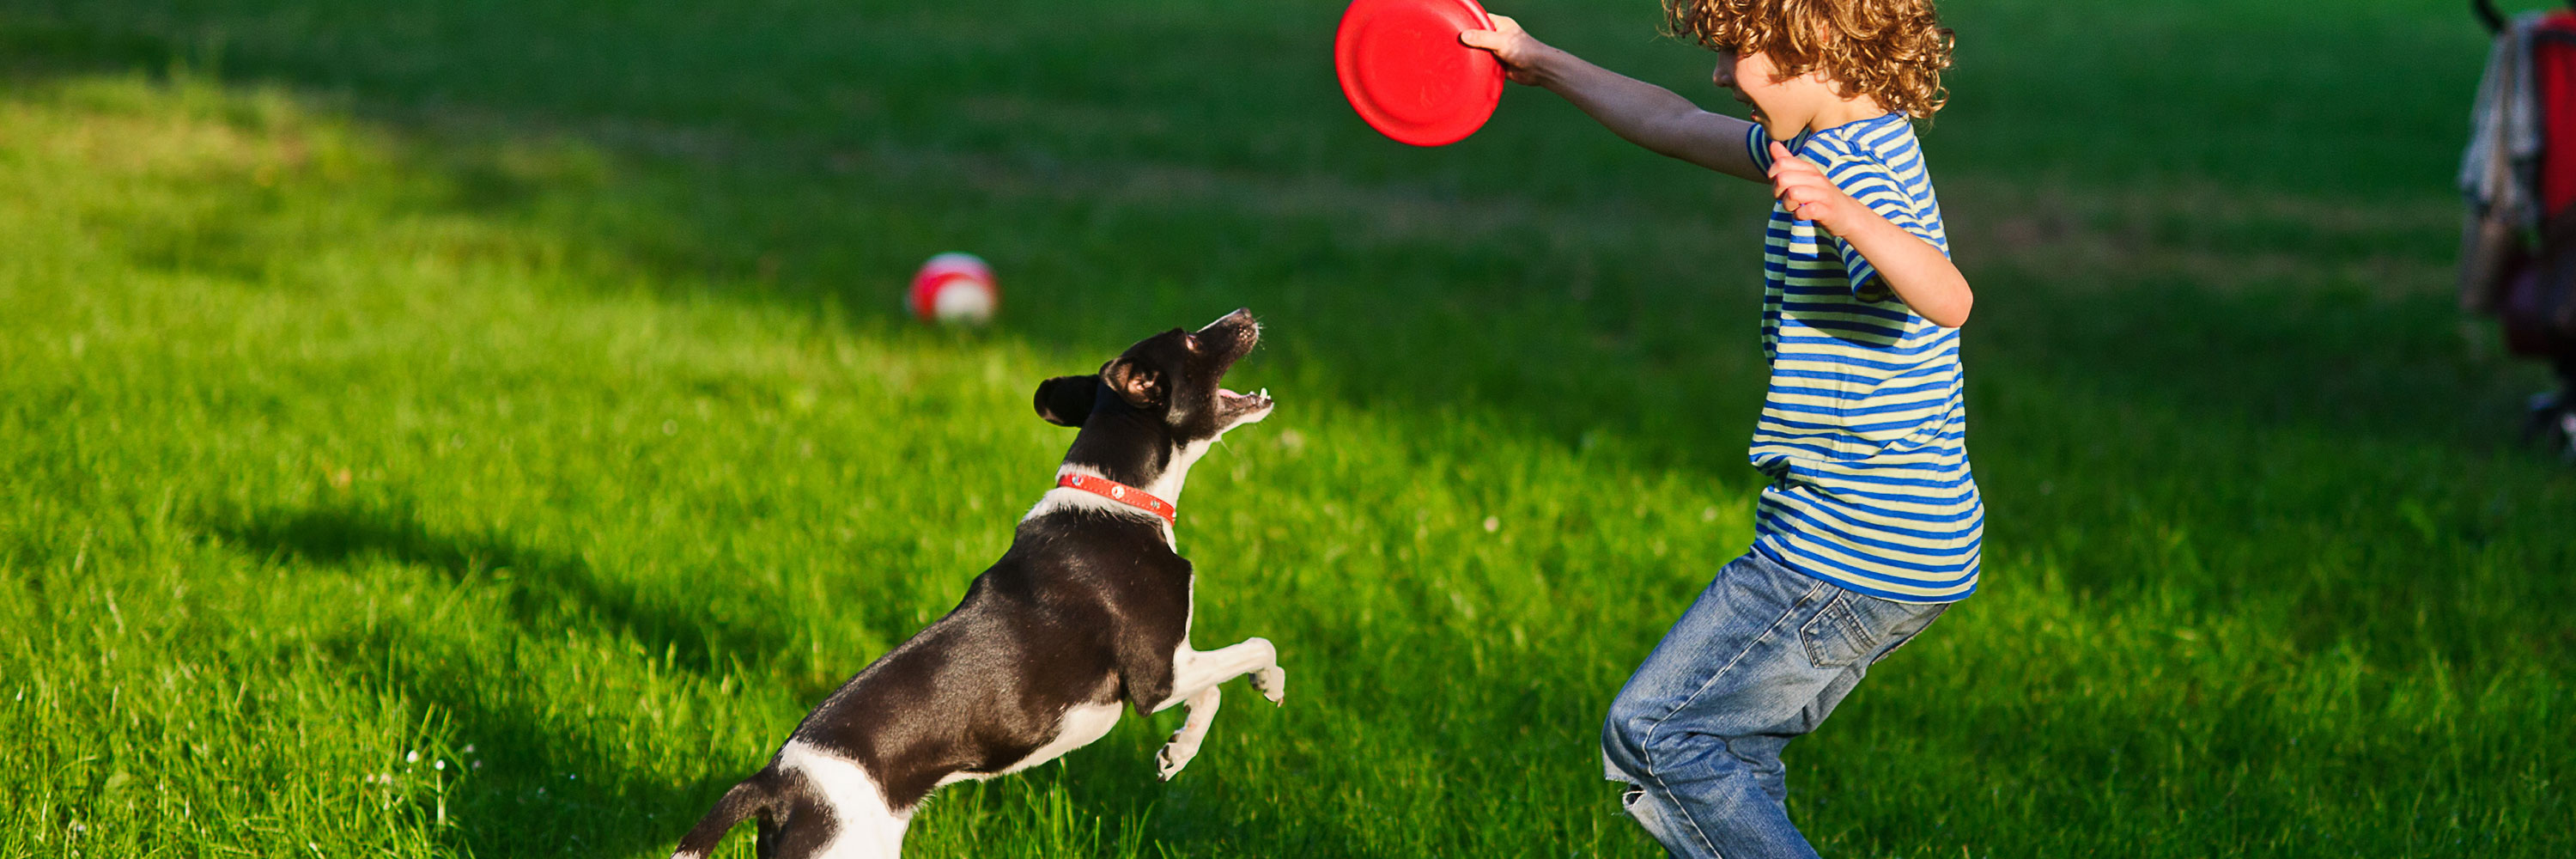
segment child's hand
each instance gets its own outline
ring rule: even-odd
[[[1774,188],[1774,196],[1785,206],[1793,219],[1815,222],[1829,231],[1839,232],[1848,226],[1855,211],[1869,211],[1830,181],[1816,165],[1795,155],[1778,141],[1772,141],[1769,146],[1773,162],[1767,174]]]
[[[1528,35],[1514,19],[1504,15],[1489,15],[1495,26],[1495,30],[1466,30],[1459,34],[1461,44],[1491,52],[1503,66],[1509,79],[1524,86],[1541,84],[1539,65],[1553,49]]]

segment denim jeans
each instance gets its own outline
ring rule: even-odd
[[[1779,757],[1789,741],[1814,729],[1861,680],[1867,668],[1926,628],[1947,605],[1900,603],[1853,592],[1783,567],[1760,553],[1750,553],[1725,566],[1634,673],[1611,706],[1602,739],[1606,777],[1633,785],[1623,798],[1627,811],[1675,856],[1744,859],[1817,856],[1787,817],[1785,769]]]

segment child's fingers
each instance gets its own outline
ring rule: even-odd
[[[1525,32],[1516,21],[1508,16],[1498,15],[1488,15],[1494,25],[1493,29],[1468,29],[1460,32],[1459,39],[1461,43],[1471,47],[1492,51],[1505,47],[1517,36],[1521,36]]]
[[[1782,171],[1772,175],[1771,180],[1774,186],[1774,197],[1787,202],[1794,195],[1800,195],[1810,201],[1822,193],[1818,187],[1823,181],[1820,175],[1812,172],[1796,171]]]
[[[1819,181],[1806,179],[1802,177],[1785,177],[1775,184],[1775,197],[1794,219],[1814,220],[1814,214],[1823,211],[1820,206],[1829,205],[1834,195]]]
[[[1814,169],[1812,164],[1796,154],[1777,141],[1771,141],[1769,146],[1775,169]]]
[[[1769,145],[1773,156],[1772,164],[1765,175],[1776,183],[1789,181],[1812,182],[1826,181],[1820,167],[1811,162],[1790,152],[1779,143],[1774,142]]]
[[[1820,174],[1820,169],[1811,162],[1791,152],[1775,141],[1770,144],[1773,157],[1773,165],[1776,170],[1792,170]]]
[[[1531,60],[1535,40],[1531,39],[1515,20],[1507,16],[1490,15],[1495,27],[1491,30],[1473,29],[1460,31],[1458,41],[1468,47],[1490,52],[1504,65],[1507,76],[1513,81],[1526,85],[1536,83],[1537,79],[1526,66]]]

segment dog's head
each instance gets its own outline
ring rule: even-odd
[[[1275,405],[1266,394],[1240,394],[1220,386],[1223,375],[1258,343],[1260,329],[1248,310],[1238,310],[1194,332],[1176,328],[1139,341],[1094,374],[1051,378],[1040,384],[1035,395],[1036,412],[1050,423],[1083,429],[1066,461],[1100,467],[1114,479],[1152,482],[1177,461],[1185,467],[1201,449],[1232,428],[1267,418]]]

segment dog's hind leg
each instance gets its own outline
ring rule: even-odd
[[[1184,722],[1157,755],[1159,778],[1167,781],[1174,777],[1193,759],[1200,749],[1203,738],[1221,701],[1221,689],[1211,685],[1185,700],[1187,712]]]

